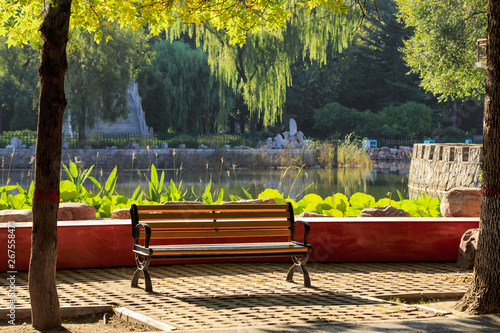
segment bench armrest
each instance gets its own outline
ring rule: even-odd
[[[307,241],[310,233],[310,225],[305,221],[301,220],[297,220],[293,222],[293,226],[294,228],[296,224],[301,223],[304,227],[304,240],[303,244],[306,245],[307,245]],[[293,242],[293,240],[295,232],[293,232],[291,237]]]
[[[151,229],[149,225],[148,224],[144,224],[140,223],[135,226],[134,239],[134,245],[138,244],[139,239],[140,231],[139,229],[142,227],[144,228],[146,236],[145,239],[144,247],[147,248],[149,247],[149,244],[151,236]]]

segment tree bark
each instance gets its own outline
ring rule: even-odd
[[[488,34],[486,88],[483,135],[483,168],[481,209],[479,235],[472,282],[467,292],[457,305],[457,309],[473,314],[496,313],[500,312],[500,173],[498,169],[500,165],[500,0],[488,0]]]
[[[61,145],[63,116],[66,105],[64,90],[64,79],[67,67],[66,48],[67,43],[71,4],[71,0],[53,0],[49,4],[40,28],[43,45],[41,52],[41,60],[39,69],[40,83],[39,107],[35,169],[35,183],[32,208],[33,212],[33,221],[31,255],[29,270],[29,288],[32,311],[32,321],[33,327],[39,330],[61,327],[61,319],[56,284],[57,234],[57,218],[59,199],[60,167],[61,159]]]

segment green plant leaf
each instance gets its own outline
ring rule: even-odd
[[[0,200],[0,210],[10,209],[11,208],[11,204],[7,200],[1,199]]]
[[[131,198],[131,200],[136,200],[137,196],[138,198],[139,193],[141,190],[140,185],[138,185]]]
[[[242,188],[243,191],[247,197],[247,199],[253,199],[253,198],[248,191],[244,188]]]
[[[11,191],[17,189],[17,186],[15,185],[9,185],[11,186],[6,186],[0,187],[0,191],[3,192]]]
[[[93,164],[90,168],[85,171],[84,171],[81,183],[83,186],[83,184],[90,175],[90,174],[92,171],[94,167],[94,166]]]
[[[151,179],[150,186],[152,185],[153,188],[156,192],[158,189],[159,184],[158,177],[156,167],[152,163],[151,170]]]
[[[232,203],[233,202],[243,200],[244,200],[243,198],[238,196],[229,194],[229,197]]]
[[[72,177],[75,178],[78,176],[78,170],[76,164],[74,162],[70,161],[70,172]]]
[[[344,217],[344,213],[341,211],[337,209],[331,209],[329,210],[324,210],[323,209],[322,214],[326,215],[330,215],[336,217]]]
[[[346,210],[345,215],[345,217],[357,217],[361,213],[361,209],[356,209],[352,207],[348,207]]]
[[[269,199],[274,199],[277,204],[281,204],[285,203],[285,199],[283,198],[283,194],[281,194],[278,190],[274,189],[266,189],[266,190],[262,192],[258,195],[258,199],[266,199],[271,198]]]
[[[374,197],[365,193],[357,192],[352,195],[350,199],[350,204],[353,209],[362,210],[362,209],[372,207],[375,203],[376,202]]]
[[[202,202],[209,204],[212,204],[213,202],[211,191],[211,179],[208,185],[207,185],[203,194],[202,195]]]
[[[319,195],[315,194],[309,194],[305,196],[297,203],[299,207],[300,206],[304,207],[304,211],[314,212],[317,213],[321,213],[323,209],[322,208],[323,200]]]
[[[17,188],[20,194],[27,195],[26,189],[25,191],[21,186],[22,185],[17,184]]]
[[[72,182],[68,180],[65,180],[60,182],[60,199],[64,202],[69,202],[74,201],[77,199],[78,195],[76,185]]]
[[[105,191],[112,194],[114,192],[115,184],[116,186],[117,174],[117,168],[115,165],[115,167],[110,174],[106,182],[105,187]]]
[[[28,191],[28,195],[31,197],[33,197],[34,189],[34,181],[31,181],[31,183]]]
[[[224,192],[222,187],[220,190],[220,192],[218,198],[216,202],[213,203],[216,204],[221,204],[223,201],[224,203],[223,198],[223,196]]]
[[[405,200],[403,196],[399,190],[397,189],[396,189],[398,196],[400,200],[400,201],[404,201]]]
[[[162,192],[164,185],[165,172],[163,171],[162,170],[161,177],[158,187],[158,191],[161,192]]]
[[[63,162],[62,165],[68,177],[71,181],[72,182],[74,183],[74,179],[70,171]]]

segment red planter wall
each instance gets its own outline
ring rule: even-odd
[[[456,261],[461,237],[466,230],[479,227],[479,218],[303,218],[311,224],[309,242],[312,246],[311,261],[324,262],[398,261]],[[58,269],[73,268],[135,266],[132,250],[132,242],[130,222],[119,220],[111,221],[81,221],[58,222]],[[15,230],[15,270],[28,270],[31,239],[31,223],[17,223]],[[8,231],[6,223],[1,223],[0,229],[0,259],[0,271],[13,270],[8,267],[7,247]],[[302,235],[298,232],[295,240],[301,240]],[[175,262],[157,262],[153,264],[173,263]],[[289,257],[278,261],[290,261]]]

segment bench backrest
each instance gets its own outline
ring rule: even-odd
[[[282,236],[293,237],[294,231],[294,218],[293,209],[290,203],[284,204],[237,204],[215,205],[172,205],[131,205],[132,234],[135,238],[136,230],[135,226],[140,223],[147,224],[151,227],[151,239],[212,238],[257,237],[273,237]],[[138,238],[143,240],[144,236],[143,228],[138,228],[142,231]]]

